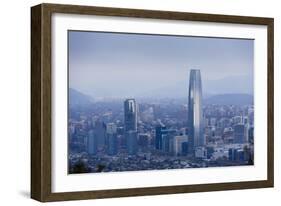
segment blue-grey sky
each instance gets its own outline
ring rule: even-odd
[[[200,69],[202,78],[203,93],[208,94],[231,93],[252,93],[253,85],[253,70],[254,40],[198,37],[153,35],[116,33],[69,31],[69,86],[93,97],[157,97],[180,97],[187,96],[189,73],[190,69]]]

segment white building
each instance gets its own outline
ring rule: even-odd
[[[183,151],[182,152],[183,144],[183,143],[187,143],[188,141],[188,136],[186,135],[183,135],[179,136],[174,136],[173,141],[173,154],[176,156],[182,155]]]
[[[207,151],[205,147],[197,147],[195,151],[195,156],[196,158],[200,158],[204,159],[207,158]]]

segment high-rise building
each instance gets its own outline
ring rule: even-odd
[[[248,151],[245,151],[241,148],[230,148],[228,152],[229,156],[228,158],[230,161],[234,161],[238,162],[247,161],[249,160],[249,156]]]
[[[247,127],[243,124],[238,124],[234,126],[234,143],[246,143],[247,141],[248,131]]]
[[[126,99],[124,103],[124,120],[125,132],[132,130],[135,131],[137,130],[137,107],[135,99]]]
[[[163,130],[167,129],[166,128],[164,124],[160,123],[156,126],[155,131],[155,148],[159,150],[161,150],[162,146],[162,138]]]
[[[137,131],[131,130],[127,132],[126,131],[127,145],[127,151],[129,155],[134,155],[136,154],[138,149],[137,144]]]
[[[165,125],[161,123],[160,123],[156,126],[155,131],[155,148],[159,150],[163,150],[163,151],[167,152],[171,151],[170,146],[172,146],[172,142],[171,144],[169,143],[173,140],[171,138],[175,136],[177,132],[177,130],[173,129],[167,129]]]
[[[94,133],[94,134],[97,140],[98,148],[103,149],[105,147],[106,141],[105,143],[106,137],[106,125],[103,121],[97,120],[94,123],[93,127]]]
[[[180,136],[174,136],[173,141],[173,154],[176,156],[184,155],[182,154],[187,152],[182,151],[184,150],[184,145],[187,144],[188,140],[188,136],[186,135],[182,135]]]
[[[173,151],[173,136],[171,134],[167,133],[163,133],[161,137],[162,141],[161,140],[162,144],[161,149],[163,152],[170,153]]]
[[[117,153],[117,128],[116,124],[112,123],[108,123],[106,126],[106,130],[107,144],[107,153],[110,155],[116,155]]]
[[[254,127],[250,127],[248,133],[248,139],[249,143],[254,143]]]
[[[124,128],[125,136],[127,144],[127,151],[129,155],[135,155],[137,152],[137,111],[137,107],[135,99],[126,99],[124,103]]]
[[[187,142],[183,142],[182,145],[182,155],[185,156],[188,154],[188,140]]]
[[[189,154],[195,155],[194,154],[196,146],[197,147],[204,146],[205,144],[204,135],[203,130],[204,130],[202,102],[202,90],[201,75],[200,70],[191,70],[190,73],[189,87],[188,112],[188,119],[189,135],[188,133],[189,139],[188,143],[189,147]]]
[[[229,148],[228,155],[228,159],[231,161],[235,161],[236,159],[237,149],[235,148]]]
[[[97,153],[97,140],[93,130],[90,130],[88,133],[88,154],[93,155]]]

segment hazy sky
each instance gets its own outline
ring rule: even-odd
[[[253,52],[254,40],[197,37],[129,34],[119,33],[89,32],[69,31],[69,86],[93,97],[125,97],[165,95],[169,98],[169,94],[173,93],[180,96],[187,94],[188,81],[190,69],[200,69],[202,78],[203,89],[203,93],[236,93],[250,93],[253,79]],[[230,88],[229,91],[220,91],[221,88]],[[207,85],[213,85],[213,91],[210,87]],[[241,82],[230,82],[233,81],[240,81],[242,78]]]

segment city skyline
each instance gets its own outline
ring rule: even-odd
[[[164,103],[156,104],[147,102],[139,103],[133,98],[123,100],[123,108],[112,103],[106,105],[94,103],[89,107],[78,107],[70,108],[69,129],[69,173],[107,172],[169,169],[228,166],[254,165],[254,111],[253,105],[234,106],[230,105],[209,105],[202,107],[202,86],[200,70],[190,70],[189,77],[190,81],[186,88],[188,92],[188,103],[186,107],[180,103]],[[180,111],[174,114],[174,108]]]
[[[152,35],[94,32],[89,32],[69,31],[69,86],[95,98],[105,97],[106,98],[117,97],[121,98],[140,97],[157,97],[161,98],[165,97],[165,90],[172,97],[186,97],[186,92],[184,89],[187,82],[186,78],[191,68],[200,68],[205,75],[203,79],[205,88],[204,95],[231,93],[242,93],[253,94],[253,40],[213,38],[181,36]],[[228,82],[241,82],[241,84],[232,85]],[[115,85],[112,88],[108,85]],[[103,84],[107,82],[111,84]]]
[[[68,148],[69,174],[80,173],[112,172],[167,169],[178,169],[254,165],[254,136],[253,73],[253,40],[197,37],[94,32],[69,31],[69,54],[68,131],[69,137]]]

